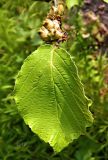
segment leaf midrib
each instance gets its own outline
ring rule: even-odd
[[[62,95],[62,96],[64,99],[66,101],[64,97],[64,96],[61,91],[57,85],[54,80],[53,73],[53,69],[54,67],[57,71],[57,69],[53,63],[54,52],[54,50],[57,55],[59,53],[56,53],[55,49],[52,49],[51,54],[51,76],[53,81],[53,85],[55,96],[56,103],[57,113],[59,112],[58,109],[57,105],[58,106],[59,105],[61,110],[62,110],[61,106],[57,100],[56,94],[56,90],[55,86],[58,88]],[[68,106],[72,114],[80,129],[81,130],[83,130],[83,128],[81,128],[81,127],[78,120],[77,119],[75,115],[74,117],[74,113],[71,109],[69,103]],[[57,118],[62,130],[63,131],[60,120],[59,121],[59,116],[57,116]],[[64,80],[64,79],[60,72],[59,73],[61,76],[63,80]],[[62,60],[63,62],[63,60],[60,55],[59,55]],[[65,116],[68,121],[69,121],[66,116]],[[72,94],[74,93],[72,92],[71,92]],[[70,86],[69,87],[70,89]],[[76,102],[76,99],[75,100]]]

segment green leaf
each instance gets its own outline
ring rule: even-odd
[[[26,123],[31,128],[34,133],[38,134],[40,138],[47,142],[53,147],[55,151],[59,152],[71,142],[75,139],[79,137],[80,135],[85,133],[85,128],[91,125],[93,119],[91,114],[88,108],[88,104],[89,102],[84,93],[83,87],[78,76],[77,69],[70,55],[63,49],[54,47],[49,45],[45,45],[40,47],[27,58],[24,63],[20,71],[16,80],[15,91],[15,100],[18,106],[18,108]]]
[[[108,3],[108,0],[104,0],[104,2]]]
[[[67,7],[70,9],[72,6],[77,5],[79,4],[79,0],[66,0]]]

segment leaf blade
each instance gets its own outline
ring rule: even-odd
[[[108,0],[104,0],[104,2],[108,3]]]
[[[72,6],[77,5],[79,4],[79,0],[66,0],[66,3],[69,10]]]
[[[78,76],[77,69],[69,54],[65,50],[61,49],[56,49],[49,45],[46,45],[41,47],[27,58],[20,72],[16,81],[15,94],[15,98],[17,105],[18,103],[18,108],[22,115],[25,121],[30,127],[32,131],[39,135],[40,138],[47,142],[58,152],[62,150],[65,147],[71,142],[85,132],[85,128],[91,124],[92,120],[92,116],[88,109],[88,101],[84,93],[83,87]]]

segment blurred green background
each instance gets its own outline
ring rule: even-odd
[[[38,31],[50,8],[50,4],[48,2],[28,0],[1,0],[0,3],[0,160],[108,160],[108,33],[107,31],[108,27],[105,20],[108,16],[107,13],[108,7],[104,2],[100,1],[93,3],[92,0],[88,6],[86,3],[81,8],[77,7],[72,8],[69,12],[67,9],[63,18],[63,25],[64,29],[68,32],[69,37],[68,42],[61,44],[62,47],[68,50],[73,57],[78,67],[79,73],[81,79],[84,84],[85,91],[87,96],[92,99],[93,103],[91,110],[94,116],[94,123],[92,127],[87,129],[87,132],[85,136],[81,136],[61,152],[59,154],[55,154],[50,146],[42,141],[33,133],[31,131],[28,126],[26,126],[23,120],[20,116],[17,110],[12,96],[14,87],[15,79],[20,68],[23,63],[24,59],[33,51],[39,46],[44,43],[40,38],[38,34]],[[94,7],[95,8],[99,9],[105,4],[105,8],[102,10],[101,8],[102,13],[95,11]],[[104,17],[102,20],[102,16]],[[101,26],[105,26],[102,28]]]

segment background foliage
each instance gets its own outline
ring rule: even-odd
[[[43,160],[101,160],[99,159],[108,160],[108,68],[108,61],[107,54],[108,56],[107,39],[107,32],[104,27],[104,38],[100,40],[102,36],[99,37],[102,28],[100,27],[103,23],[107,31],[108,25],[106,24],[108,5],[101,1],[93,1],[89,0],[89,5],[86,1],[85,4],[82,8],[75,7],[69,11],[67,10],[63,19],[63,26],[69,35],[69,41],[61,45],[70,52],[74,58],[78,67],[80,76],[84,85],[86,91],[86,95],[93,100],[93,104],[91,109],[94,115],[94,125],[88,129],[86,136],[82,136],[72,144],[71,144],[59,154],[54,154],[52,150],[49,145],[43,142],[35,135],[31,131],[25,124],[19,114],[14,103],[12,96],[13,89],[16,76],[25,58],[33,51],[39,46],[43,43],[37,33],[41,25],[43,20],[47,14],[49,9],[49,3],[37,1],[29,0],[22,1],[18,0],[13,1],[11,0],[1,0],[0,3],[0,160],[34,160],[36,159]],[[88,28],[87,18],[90,18],[88,12],[92,13],[91,12],[92,9],[93,14]],[[94,36],[93,27],[98,30]],[[93,17],[98,17],[94,22]],[[102,5],[106,5],[102,11]]]

